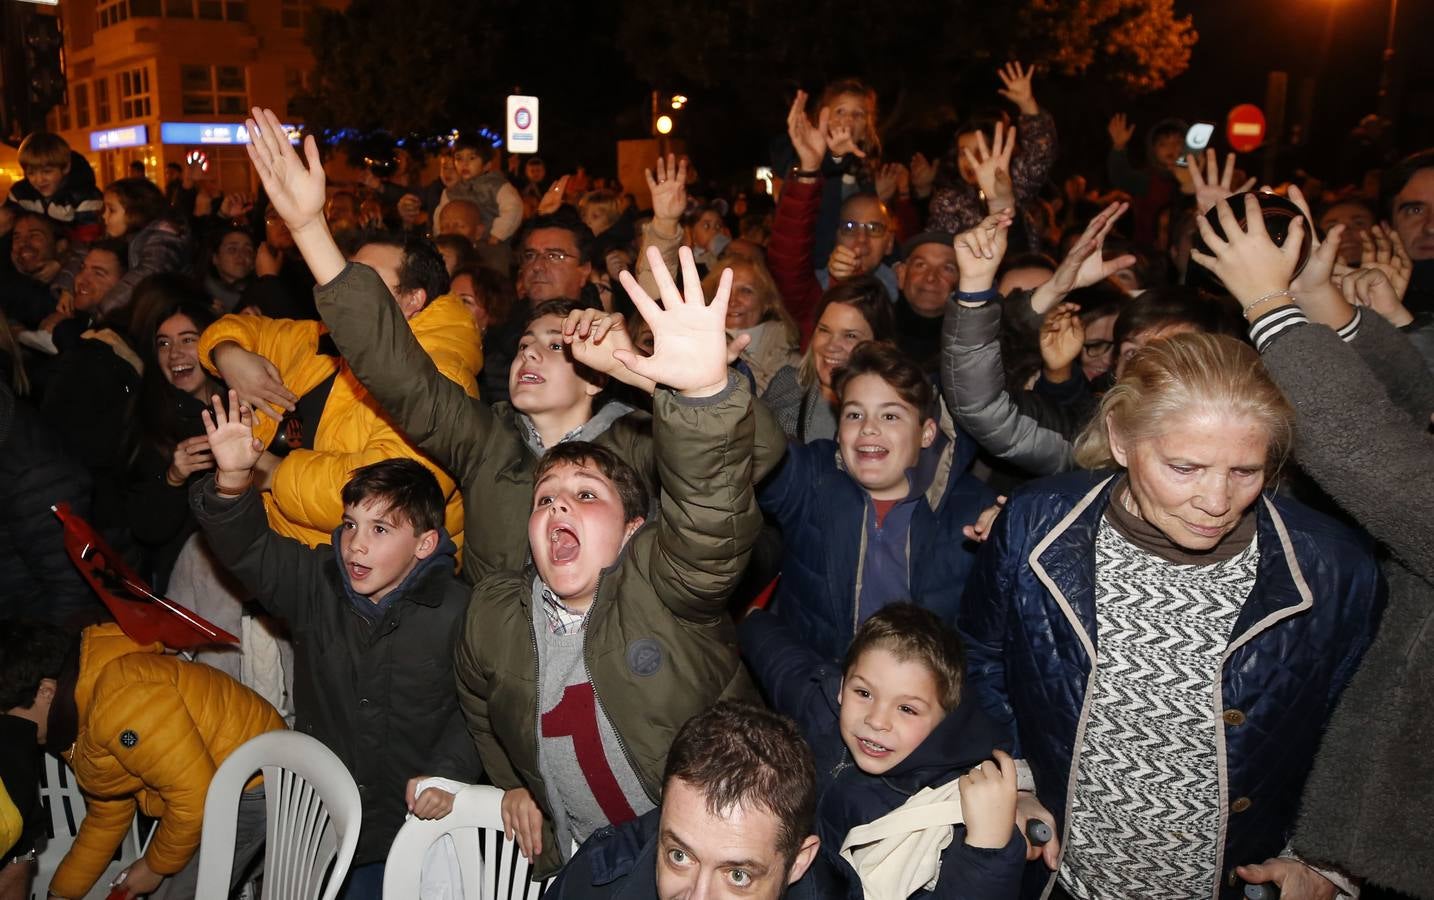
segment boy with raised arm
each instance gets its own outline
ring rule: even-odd
[[[690,250],[680,251],[686,294],[680,293],[662,265],[653,265],[663,304],[659,308],[626,272],[620,278],[655,335],[655,354],[644,358],[626,349],[612,350],[613,376],[654,391],[653,445],[663,489],[657,514],[649,521],[649,496],[635,468],[602,445],[569,441],[549,451],[538,464],[527,525],[532,567],[488,575],[477,584],[456,663],[461,700],[492,783],[508,791],[502,806],[505,825],[544,878],[597,828],[625,823],[653,809],[659,801],[667,752],[681,723],[720,699],[750,695],[751,688],[737,655],[734,627],[724,609],[740,577],[761,522],[752,487],[753,401],[747,380],[728,369],[724,319],[732,276],[724,275],[711,305],[705,305]],[[587,337],[572,336],[581,357],[612,336],[586,328]]]
[[[419,447],[455,476],[465,500],[464,576],[475,583],[490,573],[521,570],[528,552],[527,539],[512,523],[530,510],[535,467],[545,451],[565,441],[586,440],[613,452],[635,469],[649,493],[656,489],[658,469],[652,446],[652,420],[644,413],[601,395],[607,376],[576,363],[563,341],[564,319],[580,306],[571,300],[534,308],[509,374],[511,402],[491,404],[471,397],[439,374],[398,315],[381,280],[366,266],[347,263],[329,233],[322,214],[326,184],[316,144],[306,138],[302,161],[271,111],[256,109],[248,125],[255,141],[246,146],[275,209],[282,215],[318,283],[316,302],[336,344],[366,388]],[[785,434],[764,407],[757,407],[753,478],[764,477],[786,450]],[[658,194],[678,190],[676,174],[659,170]],[[617,328],[607,340],[608,348],[631,347],[626,333]],[[575,250],[549,265],[577,266],[581,254]],[[536,229],[533,238],[555,231],[560,239],[567,235],[560,229]]]

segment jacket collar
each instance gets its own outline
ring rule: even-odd
[[[558,443],[565,443],[571,441],[591,441],[607,431],[615,421],[633,411],[634,407],[617,400],[609,400],[593,413],[588,420],[562,437]],[[536,427],[526,414],[514,410],[520,426],[519,432],[526,447],[536,456],[541,457],[546,450]]]
[[[331,534],[331,545],[338,576],[344,595],[350,606],[371,624],[378,624],[402,600],[410,600],[423,606],[436,607],[443,602],[442,592],[417,590],[432,571],[453,573],[458,549],[444,527],[439,527],[439,546],[429,557],[418,562],[403,580],[382,601],[375,603],[353,589],[341,552],[342,524]]]

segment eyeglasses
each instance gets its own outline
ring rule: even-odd
[[[837,233],[839,238],[855,238],[862,232],[874,239],[882,238],[886,235],[888,228],[887,224],[881,221],[861,222],[847,220],[838,224]]]
[[[570,258],[576,258],[575,254],[571,254],[561,250],[553,250],[544,251],[528,250],[523,251],[520,257],[523,266],[531,265],[541,259],[550,265],[558,265]]]
[[[1102,357],[1110,353],[1114,346],[1114,342],[1107,340],[1097,340],[1084,343],[1082,348],[1083,353],[1086,357],[1095,358]]]

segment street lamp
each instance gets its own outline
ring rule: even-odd
[[[673,121],[671,117],[665,114],[660,116],[656,119],[655,126],[658,133],[662,135],[667,135],[672,131],[673,125]]]

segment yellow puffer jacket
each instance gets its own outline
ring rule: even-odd
[[[158,874],[172,874],[182,869],[199,846],[206,793],[215,771],[233,750],[257,735],[286,727],[277,712],[254,692],[215,668],[164,654],[161,644],[138,645],[115,624],[87,627],[82,638],[79,673],[75,694],[80,723],[75,745],[64,755],[87,798],[87,813],[74,843],[53,877],[49,891],[62,898],[83,898],[106,868],[138,809],[161,820],[144,859]]]
[[[319,354],[319,341],[327,333],[321,322],[271,319],[230,314],[204,330],[198,356],[206,369],[217,375],[212,359],[213,348],[228,340],[269,360],[277,368],[286,387],[300,398],[337,372],[311,449],[292,450],[276,469],[271,490],[262,496],[272,529],[313,547],[330,543],[332,532],[342,521],[341,489],[356,468],[398,456],[415,459],[434,473],[446,498],[445,525],[457,544],[462,545],[463,507],[455,482],[440,466],[410,443],[368,393],[342,358]],[[443,375],[463,387],[470,396],[478,397],[476,374],[482,370],[481,338],[466,308],[455,294],[436,299],[409,321],[415,336]],[[266,445],[274,438],[278,423],[269,415],[258,415],[254,432]]]

